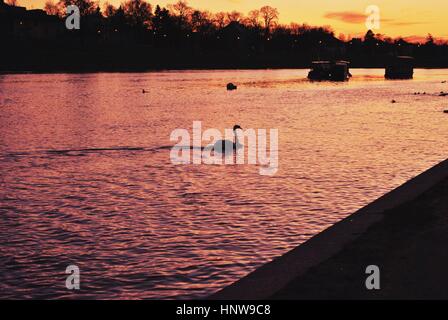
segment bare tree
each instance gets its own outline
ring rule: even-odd
[[[227,23],[227,16],[225,12],[219,12],[214,14],[213,20],[216,26],[220,29],[224,28]]]
[[[44,6],[44,10],[48,15],[52,15],[61,16],[63,15],[61,6],[60,5],[55,3],[51,0],[46,1],[46,2]]]
[[[196,31],[205,33],[211,25],[211,13],[207,11],[202,11],[196,10],[191,13],[190,18],[191,23],[193,31]]]
[[[227,13],[227,18],[229,22],[240,22],[240,21],[243,17],[242,13],[235,11],[231,11],[233,12]]]
[[[93,14],[97,11],[98,6],[97,5],[94,1],[90,0],[60,0],[58,4],[60,8],[64,8],[62,11],[64,11],[67,6],[71,5],[75,5],[79,8],[81,16],[85,16]]]
[[[277,9],[269,6],[265,6],[260,9],[260,13],[264,21],[264,27],[268,33],[274,21],[278,19],[279,15],[279,13]]]
[[[103,5],[103,15],[106,17],[110,17],[114,16],[117,10],[113,5],[108,2],[105,2]]]
[[[173,11],[180,19],[185,21],[188,15],[191,14],[192,10],[192,8],[188,5],[187,1],[179,0],[177,3],[168,5],[169,10]]]
[[[152,9],[151,5],[143,0],[129,0],[123,4],[123,8],[125,15],[133,25],[144,26],[148,26],[150,22],[152,14]]]
[[[258,10],[253,10],[249,12],[246,19],[246,23],[251,26],[254,27],[259,27],[260,25],[260,11]]]
[[[18,0],[7,0],[6,3],[11,6],[15,6],[14,7],[18,6],[19,2],[18,4]]]
[[[291,31],[291,34],[296,36],[300,34],[301,27],[300,24],[293,22],[291,22],[289,27]]]

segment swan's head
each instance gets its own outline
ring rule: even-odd
[[[234,133],[237,129],[243,130],[242,129],[240,126],[241,125],[235,125],[233,128]]]

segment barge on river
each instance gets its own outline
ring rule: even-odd
[[[312,64],[311,70],[308,75],[308,79],[313,80],[320,81],[324,80],[333,81],[347,81],[351,76],[349,69],[349,62],[345,61],[313,61]]]
[[[392,58],[391,58],[386,67],[385,76],[386,79],[413,79],[413,72],[414,58],[409,56],[397,56]]]

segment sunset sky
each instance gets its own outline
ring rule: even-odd
[[[267,5],[275,7],[280,11],[280,23],[288,23],[292,22],[305,23],[313,25],[331,25],[335,31],[336,35],[342,34],[355,36],[366,33],[365,18],[365,9],[370,5],[377,5],[381,11],[381,29],[374,32],[394,37],[401,36],[415,38],[424,37],[429,33],[438,38],[448,39],[448,22],[446,16],[448,12],[448,0],[442,0],[322,0],[204,0],[191,0],[187,2],[194,8],[209,10],[213,12],[237,10],[245,14],[252,9]],[[19,4],[32,8],[41,8],[46,0],[19,0]],[[164,6],[177,0],[151,0],[150,3],[154,6],[158,4]],[[113,4],[118,5],[122,0],[108,0]]]

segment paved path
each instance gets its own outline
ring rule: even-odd
[[[211,296],[210,299],[448,299],[448,159],[377,200],[282,256],[264,265],[247,276]],[[368,265],[377,265],[380,269],[380,290],[366,290],[365,281],[368,276],[365,272]]]

